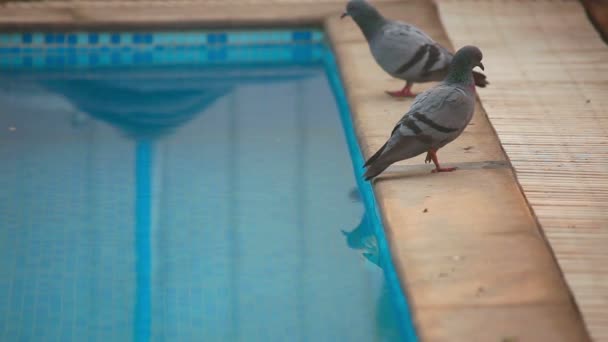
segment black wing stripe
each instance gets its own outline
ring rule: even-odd
[[[424,114],[418,112],[413,114],[413,117],[421,122],[438,131],[444,133],[450,133],[455,132],[459,130],[458,128],[452,128],[443,126],[436,123],[430,119],[425,116]]]
[[[429,48],[430,45],[422,45],[416,52],[412,58],[396,70],[395,74],[399,74],[403,73],[419,62],[424,56]]]
[[[416,135],[420,134],[422,131],[420,127],[410,118],[406,117],[403,121],[396,125],[391,133],[391,137],[401,126],[405,126],[408,128]]]
[[[429,55],[424,66],[423,67],[422,72],[423,74],[427,74],[429,73],[431,68],[438,62],[440,55],[440,50],[434,45],[429,45],[428,49]]]

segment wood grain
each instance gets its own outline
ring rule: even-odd
[[[595,341],[608,341],[608,90],[608,48],[590,23],[580,3],[575,1],[542,0],[532,1],[464,1],[447,0],[438,2],[441,18],[453,42],[457,45],[474,44],[480,46],[484,54],[484,62],[491,85],[479,91],[481,100],[506,153],[514,166],[518,180],[554,252],[592,336]]]

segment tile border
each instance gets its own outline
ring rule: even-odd
[[[227,31],[213,30],[196,30],[149,32],[140,31],[130,32],[65,31],[44,33],[38,32],[0,33],[0,69],[86,67],[125,66],[135,63],[145,65],[184,64],[203,61],[212,65],[248,63],[289,62],[295,61],[306,63],[315,61],[320,62],[323,57],[323,50],[321,46],[326,41],[322,30],[301,28],[296,30],[257,30],[251,31],[231,30]],[[308,49],[298,49],[305,44]],[[314,45],[311,53],[309,45]]]

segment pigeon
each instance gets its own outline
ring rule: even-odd
[[[443,80],[447,74],[453,54],[439,44],[417,27],[403,22],[387,19],[375,8],[365,0],[351,0],[347,3],[346,10],[340,18],[350,16],[360,28],[368,43],[373,56],[380,67],[394,78],[405,80],[406,84],[401,90],[385,92],[394,97],[413,97],[417,95],[411,92],[412,83],[418,83]],[[474,78],[476,86],[483,87],[489,84],[484,74],[474,71]]]
[[[472,69],[477,66],[484,70],[481,50],[474,46],[466,46],[458,50],[452,59],[447,75],[443,81],[436,86],[422,93],[415,98],[409,110],[398,122],[394,128],[389,139],[363,166],[367,168],[364,175],[365,179],[369,180],[375,177],[385,170],[388,166],[398,161],[408,159],[427,152],[425,163],[433,162],[436,168],[432,172],[448,172],[457,169],[453,167],[445,168],[440,166],[437,156],[438,150],[458,137],[466,127],[472,118],[474,112],[476,91]]]

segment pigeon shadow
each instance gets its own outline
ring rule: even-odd
[[[414,164],[416,165],[394,165],[390,167],[383,173],[373,179],[373,182],[408,178],[431,177],[441,175],[433,172],[434,166],[432,165]],[[449,163],[450,168],[453,166],[458,168],[454,172],[459,172],[469,170],[492,169],[498,169],[509,168],[511,167],[508,161],[504,160],[498,160],[494,161],[465,162],[459,163]]]

